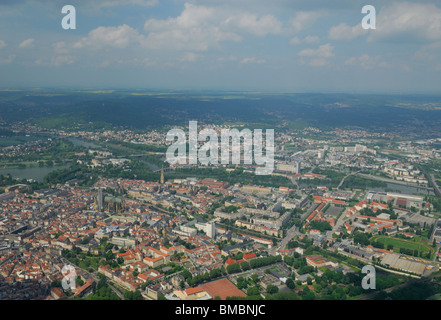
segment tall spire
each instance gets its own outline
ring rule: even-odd
[[[161,171],[160,184],[164,184],[165,181],[164,176],[164,169],[162,165]]]

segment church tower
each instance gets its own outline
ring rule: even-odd
[[[161,185],[164,184],[165,180],[164,175],[164,169],[162,166],[161,171],[160,183]]]

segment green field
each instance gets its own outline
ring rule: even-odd
[[[424,253],[430,252],[432,254],[434,250],[430,245],[426,244],[416,241],[402,239],[389,237],[385,236],[375,236],[371,239],[376,241],[375,242],[384,244],[385,249],[386,249],[388,245],[393,245],[393,250],[397,252],[399,252],[400,248],[413,250],[417,250]]]
[[[32,136],[34,137],[22,135],[13,135],[15,136],[0,137],[0,147],[4,147],[16,145],[23,144],[30,141],[38,140],[40,137]]]

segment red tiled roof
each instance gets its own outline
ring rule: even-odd
[[[185,290],[184,291],[187,296],[198,293],[204,291],[201,287],[197,287],[193,288],[189,288]]]
[[[250,259],[255,258],[257,257],[255,253],[249,253],[251,254],[246,254],[242,257],[246,260]]]

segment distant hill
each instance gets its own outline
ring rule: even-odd
[[[414,132],[431,134],[439,131],[441,123],[441,96],[407,95],[326,94],[279,94],[224,92],[205,92],[201,93],[183,92],[106,91],[100,92],[84,91],[33,90],[29,91],[0,91],[0,119],[8,122],[27,121],[49,128],[73,128],[79,125],[95,128],[125,127],[134,129],[157,128],[169,125],[186,125],[190,119],[206,123],[245,123],[249,126],[264,126],[268,128],[281,128],[313,126],[325,129],[337,127],[358,127],[376,130]]]

